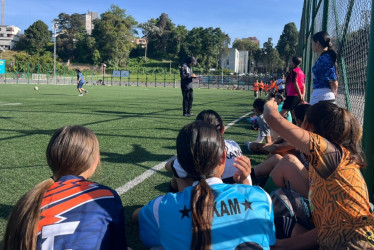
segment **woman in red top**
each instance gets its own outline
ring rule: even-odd
[[[286,89],[287,95],[284,104],[280,113],[284,117],[286,116],[288,112],[292,111],[296,106],[299,102],[304,102],[305,87],[304,86],[305,80],[305,76],[303,72],[300,68],[301,63],[302,61],[301,57],[295,56],[292,59],[292,68],[288,74],[286,78]]]

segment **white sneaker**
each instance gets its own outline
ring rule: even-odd
[[[247,147],[250,152],[251,152],[250,145],[251,142],[249,141],[245,141],[244,143]]]
[[[79,96],[83,96],[82,92],[80,95],[79,93]]]

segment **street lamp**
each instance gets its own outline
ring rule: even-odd
[[[104,63],[102,63],[103,71],[103,80],[102,84],[105,85],[104,77],[105,75],[105,70],[106,64]]]
[[[56,38],[57,38],[56,34],[56,30],[58,26],[57,22],[55,21],[53,21],[52,24],[53,31],[54,35],[53,34],[54,46],[54,76],[53,81],[55,85],[56,83]]]

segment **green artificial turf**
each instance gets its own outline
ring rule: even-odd
[[[92,180],[116,189],[163,161],[176,154],[175,139],[180,129],[186,124],[193,121],[194,117],[182,117],[182,96],[179,88],[121,86],[85,86],[89,91],[88,95],[80,97],[74,85],[63,86],[47,85],[39,85],[39,91],[34,91],[34,85],[14,85],[0,85],[0,191],[0,235],[2,239],[5,229],[7,216],[18,199],[35,185],[51,176],[51,172],[46,164],[45,150],[51,136],[56,129],[65,125],[82,125],[92,129],[99,139],[101,154],[101,166],[94,176]],[[196,114],[205,109],[213,109],[221,115],[226,125],[252,110],[253,96],[252,91],[239,91],[216,89],[195,89],[193,111]],[[131,217],[132,212],[157,196],[167,192],[171,175],[163,169],[121,196],[126,212],[128,242],[133,249],[143,249],[138,237],[138,227],[132,224]],[[242,147],[244,154],[249,154],[243,143],[247,140],[254,140],[257,136],[257,132],[249,129],[249,124],[245,118],[226,130],[224,137],[238,142]],[[253,166],[262,161],[263,157],[253,156]]]

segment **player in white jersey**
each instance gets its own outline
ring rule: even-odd
[[[231,140],[225,140],[226,157],[226,161],[224,173],[221,177],[224,183],[232,184],[236,182],[234,182],[233,177],[237,169],[233,166],[235,157],[243,155],[240,147],[235,141]],[[171,161],[166,164],[166,169],[174,174],[171,184],[172,189],[175,189],[175,191],[183,191],[185,187],[192,185],[193,181],[190,177],[189,179],[187,172],[182,168],[177,159]],[[208,123],[214,126],[224,135],[225,128],[222,120],[218,113],[212,110],[204,110],[198,114],[196,120],[200,120]],[[250,184],[253,184],[249,175],[248,179]]]

